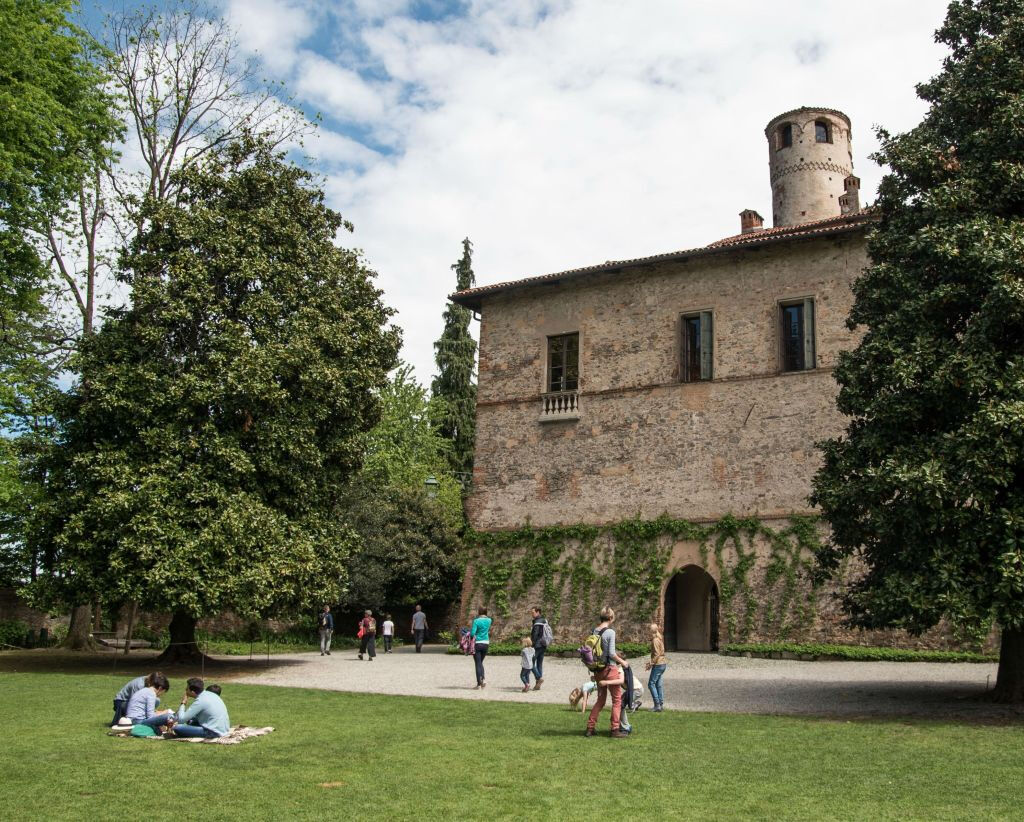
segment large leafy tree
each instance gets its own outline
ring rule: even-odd
[[[440,434],[453,444],[448,454],[452,470],[467,483],[471,478],[475,437],[475,413],[476,393],[475,374],[476,342],[470,332],[471,310],[449,302],[444,312],[444,329],[441,336],[434,344],[438,372],[432,384],[432,393],[435,400],[435,424]],[[475,280],[472,265],[472,244],[467,237],[463,242],[463,256],[451,267],[456,273],[457,291],[473,287]]]
[[[379,392],[396,360],[400,338],[358,254],[335,246],[334,236],[347,222],[325,206],[308,173],[285,162],[265,144],[244,140],[177,173],[177,202],[150,199],[143,214],[145,226],[121,264],[134,296],[131,308],[113,312],[100,330],[84,342],[77,364],[81,374],[62,411],[65,435],[50,464],[51,484],[38,531],[50,573],[44,582],[68,600],[136,600],[148,607],[172,611],[170,658],[195,654],[195,619],[228,608],[254,618],[340,597],[353,533],[337,515],[346,481],[361,463],[364,433],[378,421]]]
[[[824,466],[815,478],[813,498],[832,526],[832,543],[819,557],[824,571],[835,572],[847,556],[858,557],[865,572],[846,594],[845,605],[854,624],[869,627],[897,626],[919,633],[945,617],[961,628],[981,631],[994,622],[1003,632],[995,698],[1004,702],[1024,700],[1024,0],[955,0],[935,38],[951,49],[940,74],[918,87],[918,95],[931,105],[921,124],[903,135],[880,132],[882,147],[877,159],[891,168],[879,190],[880,224],[868,243],[873,264],[855,284],[855,303],[848,324],[865,332],[857,349],[841,358],[837,371],[840,410],[851,418],[845,435],[824,444]]]
[[[402,364],[395,371],[389,383],[380,391],[381,419],[366,436],[364,461],[346,496],[346,514],[359,538],[349,563],[349,587],[340,604],[353,610],[411,603],[415,601],[450,601],[457,595],[460,581],[460,531],[464,523],[460,484],[450,471],[447,454],[451,446],[431,425],[431,407],[435,402],[415,379],[410,366]]]
[[[113,97],[108,93],[103,51],[88,35],[68,21],[76,4],[68,0],[0,0],[0,267],[0,427],[5,432],[3,481],[0,495],[0,561],[8,582],[19,582],[35,574],[35,560],[26,549],[23,536],[24,515],[41,489],[34,457],[49,434],[54,375],[65,363],[66,338],[52,309],[46,271],[49,252],[41,241],[54,214],[65,213],[65,204],[87,186],[93,168],[106,161],[121,129]]]
[[[371,606],[375,610],[398,604],[409,605],[419,601],[451,602],[458,596],[461,579],[459,530],[445,514],[442,502],[427,495],[423,490],[389,486],[356,485],[348,503],[347,516],[359,538],[348,565],[349,584],[340,604],[352,611]]]

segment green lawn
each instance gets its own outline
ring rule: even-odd
[[[362,820],[571,819],[760,818],[783,819],[1020,819],[1024,784],[1024,727],[869,721],[843,722],[790,718],[674,713],[636,715],[634,738],[620,741],[608,738],[606,713],[597,738],[583,739],[581,716],[558,706],[422,699],[224,684],[224,695],[235,723],[277,726],[274,734],[233,747],[106,737],[103,726],[122,676],[46,673],[0,673],[0,819],[13,819]],[[175,672],[170,702],[177,700],[184,678]]]

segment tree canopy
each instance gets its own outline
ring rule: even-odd
[[[880,131],[882,147],[876,159],[890,168],[879,189],[880,225],[869,239],[870,267],[857,282],[849,326],[865,332],[857,349],[841,357],[836,372],[839,409],[851,418],[844,436],[824,443],[824,465],[815,479],[813,499],[832,526],[832,543],[819,557],[824,572],[837,572],[846,557],[858,557],[866,572],[849,591],[844,602],[853,623],[868,627],[897,626],[919,633],[945,617],[962,629],[983,632],[993,622],[1002,628],[1002,649],[996,695],[1002,700],[1024,699],[1024,0],[954,0],[935,39],[951,49],[940,74],[918,87],[918,95],[931,105],[921,124],[903,135]]]
[[[345,581],[345,561],[355,537],[337,515],[346,482],[362,461],[364,435],[380,418],[378,394],[396,360],[400,337],[360,256],[333,243],[338,230],[349,225],[325,206],[308,173],[286,162],[263,143],[244,140],[178,172],[176,201],[146,200],[145,226],[122,261],[122,275],[132,287],[133,306],[112,312],[100,330],[84,342],[76,363],[81,375],[60,412],[65,433],[52,454],[48,492],[38,531],[50,573],[45,582],[72,602],[96,596],[112,601],[137,600],[152,608],[176,611],[175,622],[187,636],[196,617],[229,608],[252,618],[338,598]]]
[[[448,457],[452,470],[468,483],[471,479],[475,438],[476,368],[476,342],[469,331],[472,314],[470,310],[450,302],[443,313],[444,327],[441,337],[435,342],[435,356],[438,372],[432,384],[432,394],[435,399],[435,423],[441,435],[452,443]],[[459,261],[451,266],[456,273],[456,288],[461,291],[470,288],[476,283],[472,267],[472,244],[467,237],[463,242],[463,254]]]

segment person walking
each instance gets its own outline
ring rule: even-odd
[[[521,641],[521,680],[523,684],[522,690],[524,693],[530,691],[530,676],[534,669],[535,659],[535,650],[532,642],[529,637],[523,637]]]
[[[376,626],[376,621],[372,614],[372,610],[365,610],[361,625],[362,634],[358,658],[362,661],[364,654],[368,654],[368,661],[373,661],[376,655],[375,648]]]
[[[481,606],[478,610],[478,615],[473,621],[470,630],[475,642],[474,658],[477,682],[476,689],[481,689],[486,686],[484,666],[483,662],[487,654],[489,643],[489,634],[492,623],[491,619],[487,614],[487,607]]]
[[[533,607],[532,612],[531,640],[535,655],[535,662],[533,668],[533,672],[535,679],[534,690],[539,690],[543,681],[543,662],[546,649],[552,636],[551,628],[539,607]]]
[[[422,648],[426,631],[428,627],[426,615],[422,610],[421,604],[416,604],[412,619],[411,633],[414,637],[416,653],[420,653]]]
[[[651,633],[651,650],[650,659],[646,664],[646,669],[650,671],[648,682],[648,688],[654,704],[651,710],[655,712],[663,712],[664,694],[662,686],[662,678],[667,666],[667,658],[665,654],[664,639],[659,625],[652,622],[649,626]]]
[[[394,624],[392,620],[391,614],[385,614],[385,620],[382,625],[383,637],[385,653],[391,653],[394,633]]]
[[[318,621],[320,641],[321,655],[330,655],[331,640],[334,627],[334,619],[331,613],[328,605],[324,605]]]
[[[630,667],[628,661],[618,655],[615,644],[615,630],[611,627],[615,620],[615,611],[607,606],[600,612],[601,621],[593,631],[599,635],[601,644],[601,656],[604,667],[596,673],[595,680],[598,686],[598,696],[588,718],[585,736],[590,737],[594,736],[597,721],[610,691],[612,700],[611,717],[611,737],[616,738],[628,738],[628,734],[624,733],[620,727],[622,703],[622,684],[624,680],[622,672],[616,663],[624,668]]]

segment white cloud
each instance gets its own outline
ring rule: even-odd
[[[224,13],[236,30],[241,44],[245,51],[259,54],[268,69],[274,72],[281,73],[289,71],[295,62],[297,47],[315,31],[316,19],[310,9],[297,3],[283,2],[279,0],[225,0]]]
[[[774,4],[688,0],[519,2],[472,0],[461,13],[426,22],[406,16],[417,5],[401,0],[345,0],[332,5],[306,6],[275,41],[277,65],[290,67],[285,78],[299,97],[320,108],[340,129],[347,124],[395,152],[382,155],[339,134],[326,133],[313,153],[322,158],[328,197],[357,227],[353,243],[364,249],[405,331],[405,356],[426,382],[434,368],[432,347],[464,235],[474,240],[476,279],[483,284],[594,263],[700,245],[738,231],[738,211],[750,207],[771,215],[764,125],[776,114],[805,104],[843,109],[854,122],[854,164],[870,200],[882,173],[866,157],[877,146],[870,127],[877,123],[899,132],[915,125],[925,109],[912,88],[938,70],[942,52],[931,40],[945,13],[946,0],[844,4],[796,0]],[[314,16],[338,29],[334,53],[313,53],[303,39]],[[272,29],[297,6],[261,0],[271,22],[254,21],[255,30]]]

